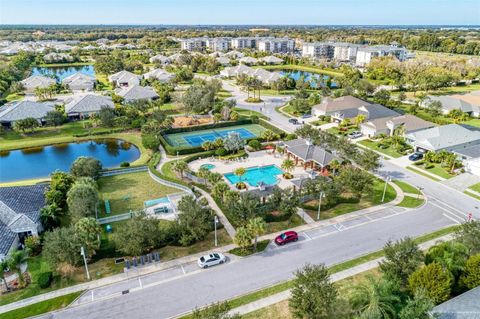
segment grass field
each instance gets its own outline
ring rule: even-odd
[[[112,176],[102,177],[98,180],[100,196],[102,200],[109,199],[112,215],[119,214],[142,209],[144,201],[164,197],[169,194],[178,192],[177,189],[165,186],[154,181],[147,172],[139,172],[135,173],[123,174]],[[105,217],[105,206],[101,205],[99,217]]]
[[[257,124],[249,124],[245,125],[230,126],[222,128],[214,129],[208,129],[189,132],[176,133],[172,134],[167,134],[166,139],[169,144],[175,147],[192,147],[201,146],[204,142],[209,141],[214,141],[218,138],[222,138],[226,136],[227,132],[238,130],[247,130],[243,133],[249,134],[249,138],[252,135],[258,137],[265,131],[265,128]],[[243,134],[239,131],[241,135]]]
[[[477,192],[480,192],[480,183],[476,183],[478,184],[475,184],[469,187],[471,189]]]
[[[394,158],[398,158],[402,156],[404,156],[395,150],[393,146],[389,146],[388,148],[384,149],[379,147],[379,143],[371,140],[363,140],[358,142],[358,144],[360,144],[373,150],[381,153]]]
[[[441,181],[441,180],[426,173],[422,169],[418,169],[417,166],[407,166],[406,169],[407,169],[418,174],[428,178],[435,181]]]
[[[404,198],[397,206],[409,208],[415,208],[420,206],[424,203],[424,199],[410,196],[405,196]]]
[[[403,192],[413,194],[417,194],[415,195],[421,194],[421,191],[417,188],[412,185],[402,181],[397,180],[393,180],[393,184],[394,182]]]
[[[456,175],[453,175],[447,172],[441,165],[436,163],[431,163],[433,164],[433,168],[427,169],[423,166],[422,165],[418,166],[414,166],[417,168],[421,170],[423,170],[435,175],[436,175],[442,178],[447,179],[454,177]]]

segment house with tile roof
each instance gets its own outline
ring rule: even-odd
[[[403,131],[403,135],[425,129],[434,127],[435,125],[432,123],[410,114],[404,114],[406,115],[384,117],[373,119],[368,120],[360,125],[360,131],[366,136],[372,137],[376,136],[380,134],[385,134],[390,136],[394,134],[396,130],[401,128]]]
[[[264,62],[264,63],[272,65],[279,64],[283,63],[283,59],[281,59],[275,56],[267,56],[262,58],[261,57],[260,61]]]
[[[159,97],[153,88],[149,86],[145,86],[135,85],[136,86],[123,87],[115,89],[115,93],[123,98],[125,103],[133,102],[143,100],[151,100],[156,99]]]
[[[116,86],[114,87],[129,87],[133,86],[138,85],[140,84],[141,76],[139,76],[131,72],[124,70],[119,72],[118,72],[109,76],[108,79],[111,82]]]
[[[158,63],[163,65],[170,64],[171,62],[169,58],[163,55],[159,54],[154,56],[149,59],[150,63]]]
[[[28,101],[29,100],[23,100],[21,101],[13,101],[2,106],[0,106],[0,124],[4,126],[9,127],[13,126],[16,121],[22,120],[28,118],[33,118],[37,120],[40,124],[44,124],[44,119],[47,113],[56,109],[52,103]]]
[[[400,115],[399,113],[379,104],[370,104],[358,107],[340,110],[335,112],[331,115],[332,121],[340,123],[344,120],[348,119],[353,121],[356,117],[360,115],[364,115],[366,120],[375,120],[375,119],[395,117]]]
[[[36,235],[43,230],[40,220],[40,210],[44,207],[45,203],[44,193],[47,187],[44,183],[43,185],[36,185],[12,187],[0,187],[0,261],[4,258],[11,252],[17,248],[19,244],[23,243],[24,239],[29,236]]]
[[[85,94],[87,95],[77,96],[72,99],[72,100],[65,104],[65,112],[69,118],[85,118],[89,117],[93,114],[97,113],[103,108],[113,108],[115,107],[111,97],[107,96],[98,95],[92,94]]]
[[[93,91],[94,88],[96,83],[96,78],[92,76],[79,72],[76,73],[67,77],[62,80],[62,84],[72,91]]]
[[[20,82],[23,88],[26,93],[34,93],[36,88],[46,88],[56,84],[56,80],[50,77],[43,76],[39,75],[33,75],[21,81]]]
[[[158,68],[144,74],[143,77],[146,79],[154,79],[161,82],[168,82],[174,79],[175,78],[175,74],[168,72],[163,69],[159,68]]]
[[[350,96],[344,96],[334,99],[327,97],[323,99],[321,103],[313,106],[312,109],[312,114],[317,117],[323,115],[331,116],[336,112],[349,109],[356,108],[363,106],[371,105],[370,103],[355,97],[348,95]]]

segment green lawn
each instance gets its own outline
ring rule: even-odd
[[[419,166],[407,166],[406,168],[411,171],[428,178],[435,181],[441,181],[441,180],[432,176],[428,174],[424,173],[424,170],[417,168]]]
[[[258,242],[257,245],[257,249],[255,252],[253,244],[251,247],[244,249],[237,247],[229,251],[229,253],[239,256],[243,257],[247,256],[264,251],[268,245],[269,244],[270,240],[266,239],[268,240],[263,240]]]
[[[169,194],[178,192],[177,189],[165,186],[156,182],[149,176],[148,172],[139,172],[135,173],[123,174],[112,176],[102,177],[98,180],[100,196],[102,200],[109,199],[112,215],[119,214],[142,209],[144,201],[164,197]],[[105,208],[102,204],[99,217],[105,217]]]
[[[379,143],[371,140],[363,140],[358,142],[358,144],[360,144],[369,148],[373,150],[381,153],[394,158],[398,158],[404,156],[395,150],[393,146],[389,146],[388,148],[384,149],[379,147]]]
[[[0,319],[21,319],[40,315],[45,313],[63,308],[70,304],[84,292],[82,291],[66,295],[57,297],[14,310],[1,314],[0,315]]]
[[[267,119],[267,116],[266,116],[262,113],[259,112],[246,109],[238,108],[234,108],[234,112],[235,111],[241,116],[249,117],[253,115],[257,116],[260,118]]]
[[[421,194],[421,191],[417,188],[412,185],[402,181],[397,180],[393,180],[393,184],[394,182],[403,192],[413,194]]]
[[[407,196],[404,197],[404,198],[397,206],[409,208],[415,208],[420,206],[424,203],[424,199],[415,197]]]
[[[294,214],[289,221],[273,222],[267,223],[266,232],[267,233],[273,233],[277,232],[291,228],[297,227],[302,225],[305,224],[305,223],[301,217],[296,214]]]
[[[469,187],[471,189],[477,192],[480,192],[480,183],[476,183],[478,184],[475,184]]]
[[[321,220],[328,219],[359,210],[378,205],[383,203],[381,202],[385,182],[378,179],[375,179],[373,190],[371,194],[364,195],[358,203],[341,203],[331,208],[327,209],[321,210],[320,217]],[[389,184],[386,191],[384,203],[387,203],[395,199],[397,194],[394,188]],[[316,210],[306,209],[307,213],[314,219],[316,219],[318,211],[318,200],[313,200],[306,203],[311,207],[316,207]]]
[[[480,200],[480,196],[478,196],[467,191],[464,191],[464,195],[465,194],[474,198],[478,200]]]
[[[448,179],[453,177],[456,175],[453,175],[447,172],[440,164],[434,163],[433,164],[433,168],[427,169],[422,165],[416,166],[415,167],[428,172],[432,174],[436,175],[445,179]]]

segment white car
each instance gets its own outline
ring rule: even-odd
[[[226,262],[226,258],[223,254],[219,253],[211,253],[211,254],[200,257],[197,262],[199,267],[202,268],[207,268],[215,265],[222,264]]]
[[[359,138],[363,136],[363,133],[362,133],[358,131],[355,131],[349,134],[348,135],[349,138],[354,139]]]

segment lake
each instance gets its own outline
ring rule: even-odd
[[[81,142],[58,144],[42,147],[0,152],[0,182],[8,182],[28,179],[43,178],[48,177],[54,170],[69,171],[71,165],[79,156],[90,156],[100,160],[104,168],[112,168],[117,167],[123,162],[132,162],[136,160],[140,157],[140,150],[134,145],[125,141],[116,139],[99,139]]]
[[[95,76],[95,71],[93,65],[84,65],[82,66],[76,66],[54,67],[34,67],[32,70],[32,75],[52,76],[56,78],[60,81],[69,76],[79,72],[91,76]]]
[[[283,70],[278,73],[283,76],[287,76],[295,80],[296,81],[300,79],[303,76],[305,82],[309,82],[315,79],[314,83],[309,84],[313,88],[317,88],[316,80],[321,78],[322,76],[326,84],[328,79],[330,79],[330,76],[325,75],[321,74],[303,71],[293,70]],[[337,84],[333,81],[331,83],[331,88],[336,88]]]

